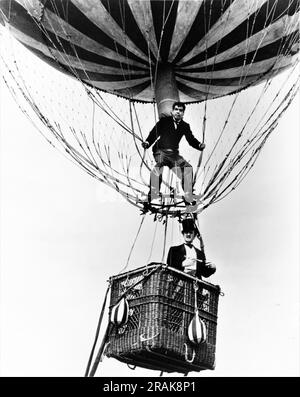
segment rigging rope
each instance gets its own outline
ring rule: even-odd
[[[90,353],[86,369],[85,374],[84,376],[87,377],[89,376],[90,367],[91,365],[95,349],[98,339],[101,326],[103,318],[105,308],[108,294],[110,287],[110,285],[109,285],[106,291],[104,300],[101,311],[97,326],[94,342]]]
[[[202,141],[206,143],[206,150],[198,156],[193,180],[195,192],[203,194],[202,202],[194,213],[199,213],[210,205],[223,199],[238,186],[252,168],[265,141],[283,113],[299,89],[299,84],[289,87],[294,77],[291,71],[274,94],[271,90],[274,85],[267,81],[257,96],[256,101],[249,114],[241,108],[246,117],[242,125],[237,129],[232,120],[239,114],[242,101],[248,101],[244,91],[235,93],[228,109],[223,114],[224,121],[219,129],[210,126],[210,119],[214,105],[210,99],[214,85],[214,72],[218,73],[218,64],[224,61],[236,51],[236,56],[243,56],[243,61],[239,67],[237,85],[247,88],[266,77],[272,78],[273,69],[285,68],[284,55],[295,56],[291,48],[298,43],[299,33],[295,30],[294,21],[299,10],[295,7],[291,16],[286,12],[294,3],[290,0],[277,16],[278,0],[267,4],[265,8],[258,2],[253,2],[245,9],[248,14],[243,41],[224,51],[222,37],[232,33],[231,24],[232,18],[231,9],[235,13],[236,1],[227,8],[225,2],[221,2],[219,26],[215,25],[213,18],[213,1],[203,3],[205,17],[202,41],[203,59],[194,65],[198,68],[203,68],[207,87],[203,104],[199,105],[201,118]],[[51,138],[38,126],[40,132],[52,146],[56,145],[64,155],[94,178],[117,191],[131,204],[142,209],[142,204],[139,200],[140,195],[144,193],[148,185],[149,161],[139,148],[139,142],[143,141],[143,132],[148,128],[141,120],[140,114],[132,100],[129,101],[130,111],[127,120],[120,112],[122,106],[114,107],[107,96],[102,95],[100,91],[92,87],[92,69],[96,64],[93,60],[89,62],[81,57],[79,41],[76,37],[76,28],[68,24],[69,16],[69,3],[62,7],[62,14],[58,17],[48,17],[59,13],[56,1],[49,0],[50,7],[42,5],[38,18],[32,19],[43,35],[45,44],[54,61],[61,67],[75,77],[91,106],[90,114],[92,122],[91,128],[73,126],[64,110],[57,115],[54,107],[49,110],[43,97],[38,95],[37,89],[33,89],[33,85],[20,69],[15,57],[12,67],[1,55],[1,61],[11,78],[12,84],[5,78],[6,84],[15,86],[9,88],[19,103],[20,109],[32,120],[32,115],[42,122],[42,126],[52,134]],[[162,4],[162,17],[157,43],[157,54],[153,52],[152,34],[149,30],[141,31],[148,40],[145,48],[141,73],[149,71],[150,87],[155,88],[158,65],[163,48],[166,30],[178,4],[176,1]],[[128,73],[134,73],[131,67],[132,56],[126,43],[128,29],[125,3],[119,2],[120,27],[124,33],[122,44],[118,42],[118,36],[111,31],[111,38],[124,82]],[[276,52],[270,60],[269,69],[262,74],[258,74],[257,81],[251,80],[247,86],[247,80],[251,75],[251,67],[258,67],[260,61],[257,57],[262,46],[273,43],[272,29],[278,24],[283,33],[275,48]],[[154,207],[150,211],[165,216],[179,216],[186,209],[176,204],[172,207],[165,205]],[[107,117],[112,121],[113,131],[104,124],[103,119]],[[263,109],[263,101],[273,96],[267,107]],[[157,113],[153,102],[154,120],[156,122]],[[217,31],[216,38],[212,33],[212,25]],[[257,25],[262,18],[263,22],[257,32]],[[112,11],[111,4],[107,2],[108,11]],[[124,52],[120,53],[120,48],[124,44]],[[260,108],[264,110],[258,120]],[[182,70],[179,62],[178,73]],[[8,49],[13,52],[13,45]],[[78,114],[82,111],[78,107]]]
[[[164,262],[165,255],[166,243],[167,234],[168,220],[168,216],[166,216],[165,223],[164,233],[163,244],[163,249],[161,262]]]
[[[136,243],[138,237],[142,226],[144,222],[145,218],[145,213],[142,217],[138,230],[133,243],[130,250],[127,260],[126,265],[122,268],[118,274],[122,273],[127,267],[129,263],[131,256],[132,253]]]

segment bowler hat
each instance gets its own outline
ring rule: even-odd
[[[197,232],[197,229],[193,219],[186,219],[182,220],[182,231],[183,233],[187,232],[191,232],[193,231]]]

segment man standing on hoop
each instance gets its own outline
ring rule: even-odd
[[[192,191],[193,179],[193,168],[183,157],[179,155],[179,143],[184,135],[190,146],[201,151],[205,148],[205,144],[198,141],[194,136],[190,128],[189,124],[183,121],[185,109],[185,104],[181,102],[175,102],[172,107],[171,115],[166,117],[162,117],[150,132],[146,140],[142,144],[143,149],[148,149],[153,143],[153,153],[156,163],[150,175],[150,190],[148,196],[148,202],[159,197],[160,190],[162,179],[162,167],[165,166],[169,167],[181,180],[182,187],[184,192],[184,199],[187,205],[196,205]]]

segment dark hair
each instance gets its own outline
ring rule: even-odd
[[[188,233],[192,233],[192,231],[195,235],[196,237],[197,233],[197,230],[193,228],[189,229],[185,229],[180,232],[183,234]]]
[[[179,102],[174,102],[172,106],[172,110],[174,110],[175,106],[177,106],[183,108],[183,110],[184,112],[186,107],[184,103],[177,101]]]

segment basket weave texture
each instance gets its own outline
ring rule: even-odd
[[[190,371],[198,371],[206,369],[214,369],[215,363],[215,355],[218,301],[221,288],[212,284],[195,279],[161,264],[155,263],[139,269],[116,276],[110,278],[111,290],[110,313],[113,306],[118,303],[121,297],[125,296],[129,304],[129,315],[127,323],[121,326],[112,325],[105,353],[109,357],[113,357],[123,362],[146,368],[168,372],[175,372],[186,373]],[[195,297],[197,297],[197,307],[200,318],[204,321],[207,332],[207,339],[205,343],[195,345],[188,340],[188,327],[195,313]]]

